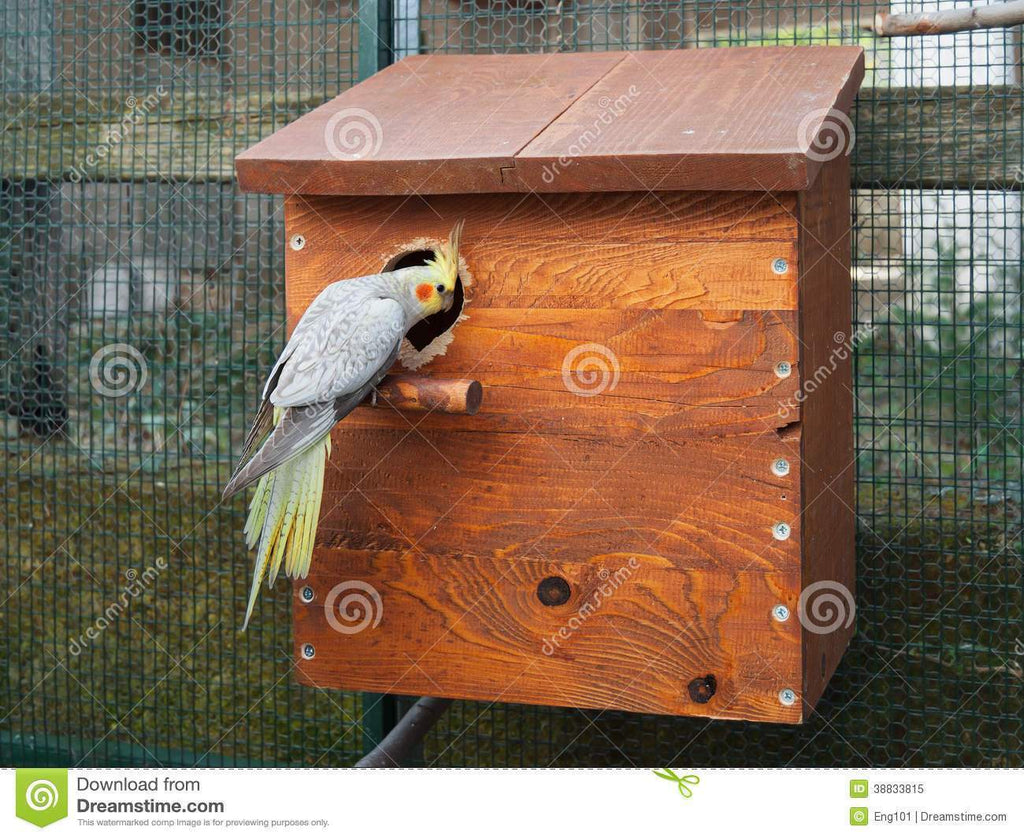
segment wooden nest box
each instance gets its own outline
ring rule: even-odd
[[[461,320],[431,323],[402,357],[422,377],[480,381],[483,401],[475,416],[446,404],[429,412],[360,407],[336,429],[312,571],[294,587],[294,641],[300,679],[320,687],[792,723],[809,717],[853,633],[854,523],[850,288],[849,111],[863,74],[863,51],[854,47],[786,47],[615,53],[412,57],[386,69],[274,134],[236,158],[241,189],[285,195],[287,312],[291,324],[329,282],[418,261],[464,217]]]

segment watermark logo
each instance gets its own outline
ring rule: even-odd
[[[89,379],[94,390],[101,395],[110,398],[120,398],[142,389],[148,379],[148,366],[142,353],[134,346],[124,343],[115,343],[104,346],[93,355],[89,367]]]
[[[700,781],[698,775],[690,774],[678,775],[673,769],[667,768],[662,768],[652,771],[656,776],[675,783],[681,796],[688,799],[692,797],[694,792],[691,787],[698,785]]]
[[[864,826],[868,824],[869,818],[869,812],[867,807],[851,807],[849,813],[849,821],[851,826]]]
[[[798,604],[798,614],[801,625],[810,632],[816,634],[829,634],[842,628],[847,628],[852,625],[855,618],[855,602],[851,592],[845,585],[833,580],[822,580],[805,587],[801,593]]]
[[[331,116],[324,127],[324,142],[330,156],[338,160],[351,161],[372,158],[379,152],[383,142],[383,127],[374,114],[362,108],[343,108]]]
[[[620,370],[618,359],[612,350],[606,346],[594,343],[579,344],[569,351],[563,359],[561,370],[563,382],[568,390],[578,396],[592,397],[614,389],[619,382]]]
[[[68,769],[27,769],[17,768],[16,773],[15,793],[16,797],[15,808],[17,817],[40,827],[44,827],[66,817],[68,813],[67,788]]]
[[[801,151],[814,161],[826,162],[851,153],[855,143],[855,131],[851,118],[840,109],[830,109],[817,109],[806,114],[799,124],[797,131],[797,140]]]
[[[325,599],[324,608],[326,618],[330,626],[337,632],[343,634],[357,634],[368,628],[378,627],[383,615],[383,602],[380,594],[371,584],[358,580],[347,580],[336,585],[332,588]]]

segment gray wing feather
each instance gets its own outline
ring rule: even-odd
[[[242,462],[224,489],[223,497],[227,498],[254,482],[267,473],[293,457],[301,453],[320,440],[342,419],[350,413],[383,378],[397,357],[401,343],[400,338],[395,343],[390,353],[366,382],[356,390],[331,401],[296,407],[286,408],[279,423],[273,429],[257,452],[247,461]]]
[[[314,302],[298,324],[286,349],[288,361],[275,370],[279,380],[267,395],[273,406],[292,407],[331,401],[354,391],[370,378],[405,334],[406,316],[400,304],[392,299],[380,297],[368,284],[375,276],[359,280],[344,281],[328,287]],[[347,298],[338,297],[349,288],[353,289]]]

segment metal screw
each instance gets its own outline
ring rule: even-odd
[[[794,704],[796,700],[796,693],[791,689],[785,688],[780,691],[778,695],[780,703],[786,706],[790,706]]]
[[[772,614],[775,620],[779,622],[783,622],[787,621],[790,615],[790,610],[785,604],[777,604],[772,610]]]
[[[791,534],[791,529],[788,523],[782,522],[777,522],[772,529],[773,536],[778,540],[787,540]]]
[[[790,465],[787,459],[783,458],[778,458],[771,464],[771,471],[777,476],[783,477],[789,474],[790,469]]]
[[[304,586],[301,592],[301,597],[304,602],[311,602],[314,598],[314,593],[313,589],[309,586]]]
[[[771,268],[772,267],[773,272],[780,275],[786,273],[789,267],[788,262],[785,258],[780,257],[773,260]]]
[[[781,361],[776,364],[774,370],[776,375],[781,379],[788,378],[792,372],[792,367],[789,361]]]
[[[305,643],[302,649],[302,656],[306,659],[312,659],[315,655],[315,649],[313,645],[309,643]]]
[[[305,238],[300,234],[294,234],[290,240],[290,245],[293,250],[298,251],[304,248],[306,242]]]

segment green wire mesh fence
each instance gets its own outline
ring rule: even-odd
[[[858,634],[812,722],[798,728],[468,702],[457,703],[423,744],[424,765],[638,765],[680,762],[728,765],[1021,765],[1024,740],[1024,583],[1021,509],[1024,444],[1021,290],[1024,104],[1020,28],[933,38],[880,40],[862,28],[880,6],[864,2],[577,2],[545,0],[398,0],[355,4],[341,0],[136,0],[131,2],[0,0],[2,75],[0,162],[0,430],[3,439],[0,763],[105,765],[346,765],[358,758],[407,707],[407,700],[313,690],[294,683],[287,596],[264,597],[260,617],[244,636],[237,633],[251,565],[239,535],[245,502],[220,503],[219,495],[269,365],[283,344],[283,235],[280,201],[236,192],[232,155],[394,59],[420,52],[534,52],[820,43],[862,44],[869,72],[855,109],[853,280],[858,458]],[[887,6],[895,11],[953,7],[929,0]]]

